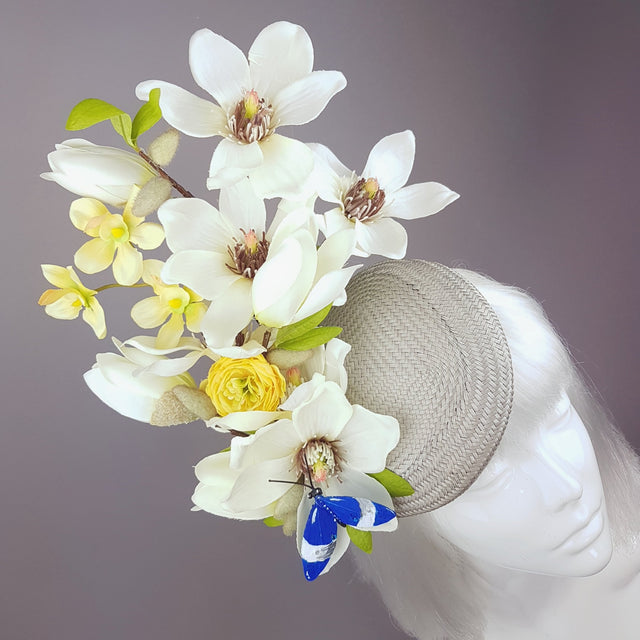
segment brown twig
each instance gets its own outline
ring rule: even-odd
[[[181,185],[174,179],[146,154],[142,149],[138,149],[139,154],[160,176],[170,182],[173,188],[177,190],[183,197],[190,198],[194,198],[193,194]]]

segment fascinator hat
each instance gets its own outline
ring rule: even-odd
[[[440,264],[418,260],[379,263],[354,275],[347,288],[347,304],[332,310],[328,320],[343,328],[343,337],[353,348],[345,364],[351,384],[347,393],[351,402],[364,405],[376,412],[395,416],[400,424],[400,441],[387,458],[387,467],[408,481],[414,489],[413,495],[394,498],[395,513],[401,517],[428,512],[446,504],[461,494],[473,483],[493,455],[507,424],[512,404],[513,378],[510,351],[502,328],[494,311],[477,289],[452,270]]]

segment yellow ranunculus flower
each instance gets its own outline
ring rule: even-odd
[[[267,362],[262,354],[254,357],[241,359],[234,359],[222,357],[213,364],[209,371],[205,391],[213,403],[220,416],[224,416],[230,413],[244,411],[275,411],[284,397],[286,390],[286,381],[277,367]]]

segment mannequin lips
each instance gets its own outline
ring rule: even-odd
[[[602,499],[597,507],[576,530],[572,533],[559,544],[553,550],[564,548],[571,554],[576,554],[583,551],[596,541],[604,529],[605,519],[602,512]]]

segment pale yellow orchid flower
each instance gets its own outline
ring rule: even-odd
[[[164,240],[164,230],[160,224],[144,222],[144,218],[134,216],[131,208],[140,188],[134,186],[129,199],[122,214],[112,214],[101,201],[91,198],[81,198],[74,201],[70,209],[70,218],[75,227],[93,238],[79,248],[74,257],[75,264],[81,271],[91,274],[103,271],[113,263],[113,272],[116,282],[125,286],[130,286],[136,283],[142,275],[143,261],[142,255],[133,245],[145,250],[156,249]]]
[[[99,339],[106,337],[106,328],[104,311],[95,296],[97,292],[84,286],[71,266],[65,267],[55,265],[45,264],[41,266],[44,277],[57,288],[45,290],[37,303],[45,307],[45,311],[49,316],[60,319],[75,319],[83,309],[82,319],[90,325]]]
[[[139,301],[132,307],[131,314],[134,321],[141,327],[147,329],[154,328],[165,323],[159,330],[156,340],[156,347],[162,349],[175,347],[183,334],[185,321],[188,329],[193,332],[199,332],[201,319],[207,308],[201,297],[189,289],[178,285],[167,285],[161,279],[160,274],[164,263],[159,260],[144,260],[142,277],[144,282],[151,285],[156,295]]]

